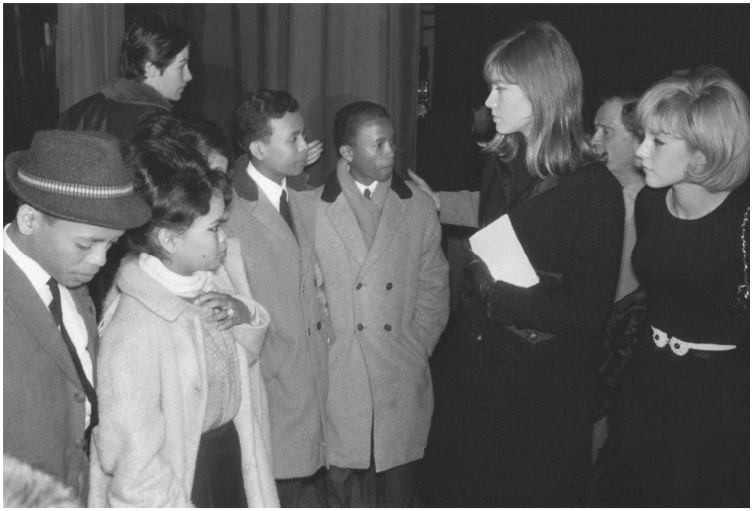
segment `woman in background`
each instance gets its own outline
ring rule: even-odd
[[[156,111],[172,111],[172,103],[180,100],[185,88],[193,78],[189,66],[191,40],[187,33],[167,20],[161,14],[148,14],[137,19],[128,29],[122,42],[119,68],[121,77],[114,82],[106,85],[97,93],[78,102],[61,115],[59,129],[107,131],[122,140],[128,140],[135,132],[139,120],[147,114]]]
[[[620,414],[624,438],[618,450],[619,458],[611,473],[613,486],[601,490],[602,505],[649,507],[749,507],[749,251],[749,99],[721,68],[702,67],[676,73],[652,86],[639,101],[638,114],[646,135],[636,152],[645,172],[647,186],[637,196],[635,214],[638,239],[633,254],[634,269],[646,293],[648,323],[643,339],[636,347],[626,374]]]
[[[139,17],[127,30],[122,41],[119,69],[121,78],[104,86],[99,92],[76,103],[61,115],[58,127],[65,130],[82,130],[105,131],[124,141],[129,140],[136,132],[139,121],[151,112],[170,112],[173,107],[172,103],[180,99],[185,88],[192,79],[189,63],[191,40],[187,33],[158,14],[154,13]],[[90,282],[88,286],[97,312],[97,318],[101,319],[104,298],[113,282],[120,261],[127,251],[125,243],[121,241],[115,243],[109,251],[107,263]]]
[[[609,317],[620,266],[624,208],[620,187],[607,168],[590,154],[582,125],[582,78],[579,65],[568,42],[550,22],[533,23],[494,45],[486,57],[484,73],[491,90],[486,102],[498,132],[486,149],[497,154],[497,165],[485,169],[480,195],[472,192],[442,192],[434,195],[442,222],[483,227],[506,214],[541,281],[529,289],[493,279],[482,260],[469,252],[464,291],[447,337],[453,345],[446,350],[451,369],[444,381],[438,381],[437,404],[428,459],[431,466],[442,466],[447,480],[437,483],[441,495],[435,505],[491,507],[528,506],[584,506],[590,465],[591,409],[600,336]],[[426,184],[412,173],[421,186]]]

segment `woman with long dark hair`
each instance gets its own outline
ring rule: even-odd
[[[483,227],[506,214],[541,282],[528,288],[493,279],[485,263],[469,251],[465,268],[465,287],[446,338],[451,345],[445,351],[454,368],[438,392],[430,464],[441,463],[450,479],[441,485],[447,491],[440,505],[479,506],[576,506],[585,504],[590,459],[591,407],[599,339],[609,316],[620,265],[624,209],[620,187],[604,165],[590,155],[581,123],[582,77],[578,61],[563,35],[548,22],[533,23],[494,45],[486,57],[483,71],[491,89],[485,105],[491,110],[497,133],[486,148],[496,157],[483,176],[481,192],[442,192],[433,195],[440,210],[441,222]]]

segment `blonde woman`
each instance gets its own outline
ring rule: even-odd
[[[748,310],[749,118],[749,99],[721,68],[704,67],[676,73],[652,86],[638,103],[638,115],[646,135],[636,152],[645,172],[647,185],[636,199],[637,242],[632,257],[636,273],[646,293],[648,323],[643,340],[636,347],[627,371],[620,413],[623,435],[615,473],[620,484],[604,493],[615,499],[604,504],[643,507],[747,507],[749,503],[749,314]]]

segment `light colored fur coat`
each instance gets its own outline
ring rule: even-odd
[[[204,421],[208,383],[201,315],[206,312],[169,292],[140,269],[136,259],[125,260],[116,279],[116,286],[108,298],[108,304],[115,304],[111,317],[106,317],[102,325],[97,387],[100,406],[100,423],[93,433],[89,507],[189,507],[197,454]],[[244,325],[233,327],[231,331],[237,343],[241,386],[241,404],[234,422],[240,439],[243,479],[249,507],[278,507],[279,501],[272,473],[268,408],[266,392],[257,361],[269,323],[269,316],[265,309],[251,298],[236,239],[229,239],[225,264],[218,269],[214,281],[219,291],[228,293],[243,301],[262,323],[258,326]]]

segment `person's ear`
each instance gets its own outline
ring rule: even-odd
[[[249,145],[249,151],[252,156],[258,160],[263,160],[266,151],[263,142],[260,140],[254,140]]]
[[[346,144],[344,144],[339,147],[339,153],[342,158],[349,162],[352,162],[353,158],[353,150],[351,146]]]
[[[157,234],[157,239],[160,245],[166,253],[170,254],[174,254],[177,249],[177,245],[176,241],[178,236],[176,232],[170,229],[162,227],[158,229]]]
[[[146,61],[144,65],[145,78],[153,78],[160,75],[161,73],[160,69],[156,65],[149,61]]]
[[[31,235],[43,220],[43,213],[27,204],[21,204],[17,210],[16,219],[19,232],[23,235]]]
[[[701,151],[697,149],[693,151],[693,160],[695,164],[696,170],[696,175],[703,170],[707,163],[707,159],[705,155]]]

